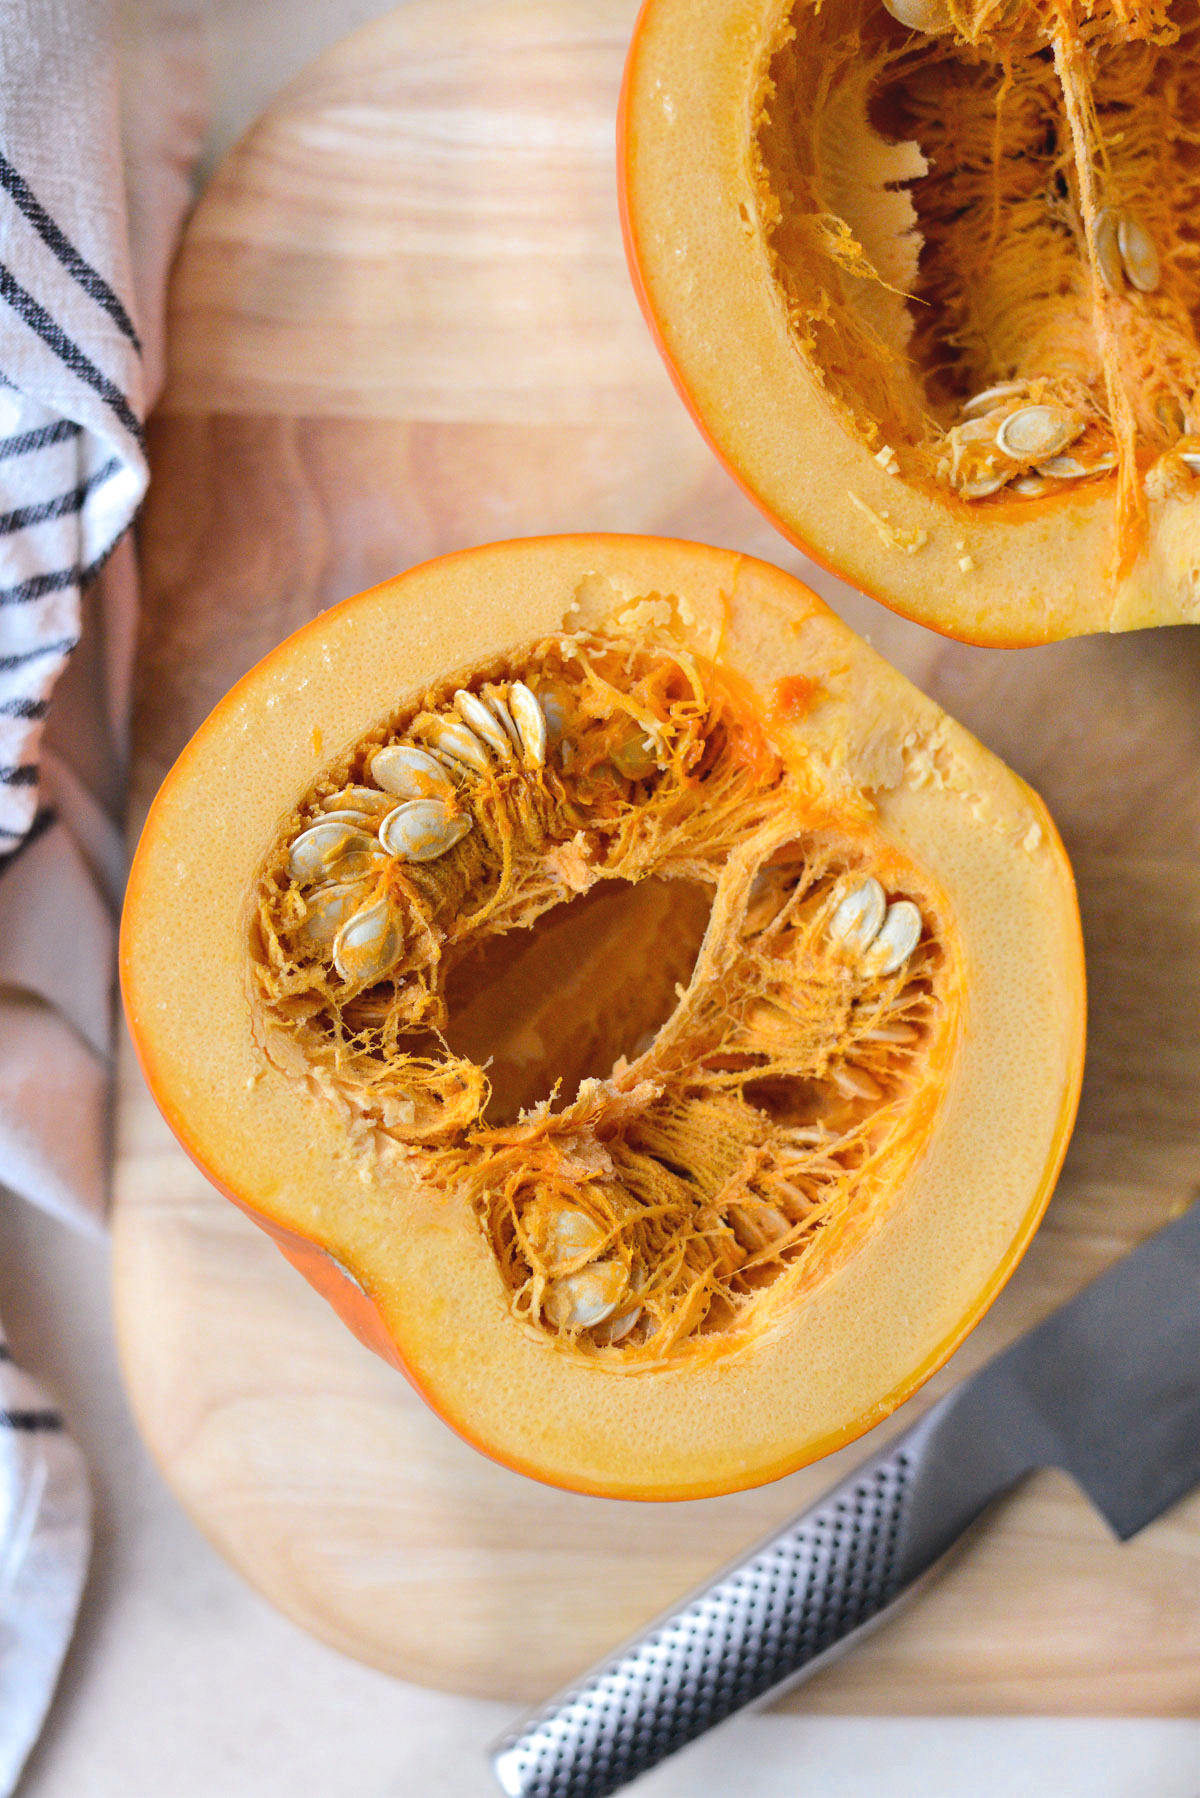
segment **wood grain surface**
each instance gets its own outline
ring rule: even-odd
[[[230,156],[197,209],[173,280],[170,387],[152,429],[154,481],[143,533],[145,604],[136,735],[134,824],[185,738],[235,676],[321,607],[431,554],[507,535],[577,528],[647,529],[746,548],[806,574],[843,614],[1044,792],[1060,823],[1079,876],[1090,969],[1092,1040],[1081,1117],[1058,1194],[1025,1262],[988,1317],[910,1414],[1190,1200],[1200,1175],[1200,631],[1178,630],[1014,652],[969,651],[904,624],[811,569],[770,530],[708,456],[659,365],[631,298],[619,244],[613,174],[613,113],[632,0],[414,0],[316,63]],[[359,1346],[250,1223],[211,1190],[171,1140],[127,1054],[121,1087],[116,1218],[116,1300],[129,1393],[166,1480],[219,1549],[279,1606],[332,1644],[409,1679],[473,1694],[532,1699],[575,1672],[847,1470],[864,1445],[761,1491],[691,1504],[640,1506],[557,1493],[488,1463],[456,1439],[387,1368]],[[1200,1703],[1200,1495],[1121,1547],[1064,1477],[1046,1473],[998,1508],[936,1581],[895,1621],[785,1702],[811,1710],[1194,1714]]]

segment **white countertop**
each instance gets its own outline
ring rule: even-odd
[[[19,1798],[461,1798],[493,1791],[481,1752],[510,1716],[506,1708],[407,1686],[340,1657],[270,1610],[221,1560],[183,1515],[147,1458],[123,1399],[111,1330],[106,1249],[0,1196],[0,1306],[16,1356],[55,1389],[94,1472],[97,1546],[81,1619],[45,1734],[31,1759]],[[984,1719],[855,1719],[790,1715],[740,1718],[638,1784],[645,1798],[789,1798],[801,1793],[827,1798],[1157,1798],[1199,1798],[1200,1721]],[[207,167],[295,72],[336,38],[386,9],[378,0],[207,0],[214,117]]]

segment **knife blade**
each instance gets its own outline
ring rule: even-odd
[[[514,1728],[492,1751],[492,1769],[508,1798],[604,1798],[737,1711],[807,1676],[877,1620],[934,1566],[991,1502],[1037,1468],[1058,1466],[1075,1479],[1124,1541],[1200,1483],[1200,1202],[1194,1205],[942,1399],[833,1490]]]

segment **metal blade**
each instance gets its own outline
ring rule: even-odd
[[[1128,1538],[1200,1483],[1200,1206],[1198,1201],[987,1366],[968,1385],[975,1403],[1007,1437],[1008,1451],[1029,1466],[1059,1465],[1079,1482],[1122,1540]]]

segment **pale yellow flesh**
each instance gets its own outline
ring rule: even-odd
[[[326,1247],[370,1293],[415,1381],[443,1414],[488,1453],[555,1482],[628,1496],[680,1497],[761,1482],[865,1429],[932,1371],[999,1289],[1036,1223],[1065,1146],[1082,1070],[1083,986],[1078,921],[1068,866],[1041,805],[1025,786],[868,649],[798,583],[765,565],[715,550],[647,539],[588,537],[500,545],[420,568],[323,616],[245,677],[189,745],[154,807],[132,877],[123,949],[125,997],[137,1045],[166,1115],[212,1178],[249,1206]],[[469,1208],[417,1188],[389,1159],[364,1155],[331,1105],[267,1064],[251,1032],[243,936],[246,898],[279,822],[318,769],[429,680],[565,627],[618,625],[627,602],[652,593],[676,595],[697,646],[751,683],[768,714],[778,679],[799,673],[821,681],[824,694],[802,722],[776,732],[784,754],[816,769],[843,800],[876,807],[879,835],[928,871],[949,898],[966,987],[965,1022],[933,1138],[875,1234],[775,1335],[709,1365],[627,1378],[600,1373],[524,1333],[511,1319],[491,1253]]]
[[[754,167],[755,71],[789,10],[776,0],[649,0],[635,36],[626,76],[622,162],[627,239],[644,305],[681,391],[719,455],[782,529],[824,564],[901,612],[950,635],[981,643],[1036,643],[1080,633],[1200,620],[1200,498],[1187,489],[1149,497],[1145,542],[1133,565],[1118,572],[1113,480],[1030,504],[974,506],[945,491],[896,479],[848,429],[797,345],[772,274]],[[852,165],[857,146],[847,141],[843,151]]]

